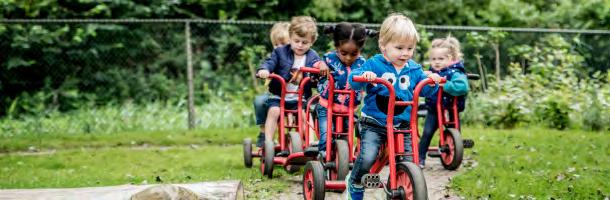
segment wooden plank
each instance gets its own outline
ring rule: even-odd
[[[106,200],[127,200],[134,194],[146,189],[157,185],[121,185],[117,186],[97,187],[74,188],[40,189],[10,189],[0,190],[0,199],[7,200],[57,200],[81,200],[85,199]],[[173,185],[183,187],[191,190],[199,196],[199,199],[215,199],[244,200],[244,194],[243,187],[240,181],[219,181],[217,182],[204,182],[185,184],[171,184]]]

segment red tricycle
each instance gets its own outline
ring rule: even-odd
[[[452,97],[451,106],[449,107],[445,107],[442,100],[443,90],[443,86],[446,81],[443,77],[437,94],[436,113],[439,113],[437,118],[439,126],[439,148],[429,148],[428,156],[433,157],[439,157],[444,168],[448,170],[455,170],[462,164],[464,148],[472,148],[474,145],[474,141],[469,139],[462,139],[459,116],[457,101],[458,103],[458,97]],[[468,79],[473,80],[478,80],[479,76],[476,74],[467,74]]]
[[[307,116],[316,116],[310,109],[315,102],[319,103],[322,107],[326,108],[327,116],[326,126],[327,125],[326,143],[325,143],[327,151],[324,157],[319,159],[320,163],[324,170],[324,180],[339,181],[344,180],[350,169],[350,166],[355,160],[354,148],[355,116],[354,112],[356,108],[355,104],[356,92],[350,89],[335,89],[335,81],[333,75],[327,76],[328,84],[328,99],[320,98],[319,94],[308,102]],[[349,100],[347,106],[331,102],[334,102],[335,94],[349,95]],[[313,117],[313,124],[307,123],[308,127],[312,126],[318,139],[321,139],[320,132],[318,127],[319,123],[317,117]],[[315,68],[301,68],[302,71],[314,74],[319,74],[319,70]],[[309,144],[309,137],[310,133],[309,128],[305,130],[306,144]],[[344,189],[327,187],[337,191],[341,191]],[[317,150],[314,154],[309,152],[308,155],[317,156]],[[345,121],[347,119],[347,127],[344,127]],[[304,183],[304,186],[308,184]]]
[[[376,161],[371,168],[370,173],[362,177],[362,184],[367,188],[384,188],[386,192],[388,199],[427,199],[427,188],[425,179],[422,171],[416,163],[419,163],[418,148],[418,128],[417,117],[418,107],[412,105],[418,105],[418,101],[421,90],[426,85],[435,83],[430,79],[425,79],[416,85],[412,101],[396,101],[394,88],[392,84],[381,78],[377,78],[372,81],[368,81],[359,75],[352,78],[356,82],[367,82],[381,84],[388,88],[389,96],[386,130],[387,132],[386,142],[382,144]],[[326,189],[335,190],[345,190],[346,186],[345,181],[329,180],[325,180],[323,164],[318,161],[310,161],[305,165],[304,180],[304,193],[305,199],[324,199]],[[395,105],[400,106],[411,106],[411,121],[407,130],[402,130],[394,129],[393,125]],[[385,165],[389,165],[389,176],[387,184],[383,184],[378,174]],[[411,134],[412,152],[405,152],[404,141],[404,134]],[[412,156],[414,162],[399,161],[406,156]]]
[[[287,171],[292,173],[298,171],[301,165],[304,165],[307,161],[312,160],[312,156],[305,156],[303,149],[306,146],[302,142],[304,138],[302,129],[303,125],[303,94],[304,90],[311,77],[304,77],[300,83],[297,91],[287,91],[286,86],[286,82],[281,76],[274,74],[270,74],[268,78],[277,80],[281,84],[280,107],[280,113],[278,127],[278,133],[279,145],[276,145],[272,142],[266,141],[263,147],[256,151],[252,151],[252,141],[249,137],[243,141],[244,163],[246,167],[252,167],[252,157],[262,157],[260,169],[263,175],[272,178],[274,166],[276,164],[283,166]],[[298,98],[297,109],[291,110],[285,108],[285,98],[286,94],[297,94]],[[289,115],[296,115],[296,124],[288,124],[286,121]]]

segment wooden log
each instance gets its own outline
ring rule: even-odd
[[[7,200],[43,200],[41,199],[50,200],[81,200],[85,199],[106,200],[128,200],[133,195],[148,188],[160,185],[121,185],[117,186],[97,187],[74,188],[32,189],[10,189],[0,190],[0,199]],[[240,181],[219,181],[217,182],[204,182],[185,184],[171,184],[173,185],[186,188],[192,191],[198,195],[200,199],[215,199],[238,200],[244,200],[244,194],[243,187]]]

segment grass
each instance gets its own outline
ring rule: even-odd
[[[467,129],[465,133],[466,137],[474,138],[476,143],[475,148],[471,151],[466,151],[466,155],[470,156],[476,161],[477,165],[455,177],[452,181],[451,188],[468,199],[602,199],[610,197],[610,136],[609,132],[589,132],[574,130],[562,131],[535,129],[496,130],[486,129]]]
[[[136,131],[106,134],[24,134],[14,136],[0,140],[0,152],[29,151],[33,150],[40,151],[63,149],[81,148],[116,147],[129,147],[146,145],[155,146],[179,146],[195,144],[204,145],[240,144],[244,137],[255,137],[259,129],[253,128],[248,128],[224,129],[217,128],[212,129],[188,131],[184,130],[180,131]]]
[[[0,188],[32,188],[101,186],[125,184],[180,183],[234,179],[242,180],[248,198],[260,199],[280,192],[288,188],[287,173],[282,170],[275,170],[274,174],[275,178],[270,180],[262,176],[257,168],[258,164],[257,160],[252,168],[244,168],[243,163],[241,140],[245,137],[256,137],[256,128],[243,128],[245,129],[188,131],[175,133],[169,132],[134,132],[94,136],[86,135],[70,135],[59,138],[47,137],[40,143],[42,147],[56,149],[51,153],[42,153],[31,155],[25,155],[21,152],[15,152],[29,145],[26,141],[33,138],[24,137],[3,142],[3,147],[9,150],[0,156]],[[138,144],[130,145],[130,141],[144,141],[152,146],[146,147]]]
[[[279,177],[287,175],[281,170],[276,170],[275,179],[269,180],[261,176],[258,168],[244,168],[241,155],[235,155],[241,151],[241,145],[211,145],[195,148],[184,147],[178,148],[157,148],[141,149],[119,148],[75,150],[67,150],[47,155],[29,156],[9,155],[0,157],[1,172],[0,179],[0,188],[31,188],[100,186],[130,184],[179,183],[233,179],[242,180],[247,194],[250,198],[265,197],[279,192],[287,187],[287,182]]]
[[[2,139],[0,145],[5,152],[0,155],[0,188],[78,187],[128,184],[157,183],[157,176],[163,183],[176,183],[234,179],[243,181],[248,198],[259,199],[284,191],[292,184],[284,170],[274,170],[275,179],[269,180],[260,175],[256,159],[253,168],[243,168],[240,143],[243,137],[255,137],[258,129],[251,127],[235,129],[212,129],[189,131],[122,132],[115,134],[56,134],[42,135],[28,134]],[[467,169],[453,178],[450,188],[467,199],[603,199],[610,196],[610,169],[610,136],[609,132],[559,131],[544,129],[524,129],[502,130],[479,128],[464,128],[464,138],[474,138],[476,144],[474,149],[466,151],[465,155],[475,160],[476,166],[462,166]],[[55,150],[53,154],[25,155],[15,152],[30,149],[31,145],[40,150]]]

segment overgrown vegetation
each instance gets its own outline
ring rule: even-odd
[[[519,50],[519,56],[524,58],[529,64],[525,66],[518,63],[513,63],[509,66],[510,72],[501,82],[501,88],[492,83],[486,93],[474,93],[468,100],[468,107],[464,115],[464,122],[474,124],[478,123],[499,128],[511,128],[525,124],[542,125],[553,129],[582,128],[588,130],[610,130],[610,81],[610,73],[595,72],[590,77],[582,64],[583,57],[574,51],[570,43],[555,34],[540,39],[534,46],[521,45],[512,48]],[[493,82],[499,82],[495,78]]]
[[[184,23],[1,23],[0,28],[0,117],[14,117],[58,111],[64,112],[80,108],[111,104],[118,105],[128,102],[143,104],[153,101],[168,101],[177,102],[186,97]],[[380,23],[389,12],[402,12],[413,18],[418,24],[441,25],[467,25],[599,29],[607,29],[610,16],[608,0],[581,1],[567,0],[552,1],[542,0],[524,2],[520,1],[474,0],[441,2],[399,3],[390,0],[378,1],[305,0],[296,2],[281,0],[266,1],[262,3],[255,1],[166,1],[128,2],[119,0],[99,1],[22,1],[0,0],[0,18],[96,18],[198,18],[231,20],[242,19],[286,20],[295,15],[312,15],[319,21],[348,21],[372,23]],[[235,98],[227,94],[251,95],[256,82],[252,78],[251,66],[257,66],[261,58],[271,50],[268,35],[270,25],[191,23],[195,76],[196,100],[198,104],[208,103],[212,97]],[[523,61],[518,55],[507,53],[510,47],[531,43],[542,35],[534,33],[511,34],[500,40],[491,33],[488,37],[476,39],[472,42],[466,42],[467,32],[455,31],[451,33],[463,42],[469,71],[477,72],[482,71],[504,77],[508,74],[508,63]],[[599,56],[598,52],[610,52],[610,42],[602,35],[578,35],[579,41],[571,41],[572,48],[584,58],[583,67],[590,75],[597,71],[605,72],[610,65],[607,56]],[[329,38],[322,35],[314,47],[320,53],[328,50]],[[363,54],[369,56],[377,52],[377,44],[370,39]],[[424,62],[425,44],[419,50],[417,61]],[[440,30],[430,30],[434,37],[443,37],[448,33]],[[568,39],[577,35],[565,34]],[[275,12],[282,9],[290,12]],[[530,65],[524,61],[523,66]]]
[[[68,112],[50,111],[39,116],[23,116],[17,119],[5,118],[0,121],[0,138],[11,138],[26,135],[34,135],[42,137],[51,137],[59,135],[87,134],[96,135],[114,134],[118,132],[135,131],[181,131],[187,129],[187,115],[185,102],[171,103],[154,102],[144,105],[134,104],[112,105],[84,108]],[[218,99],[196,107],[197,115],[197,128],[203,129],[210,128],[226,128],[247,127],[254,123],[253,109],[250,103],[242,100],[226,102]]]

